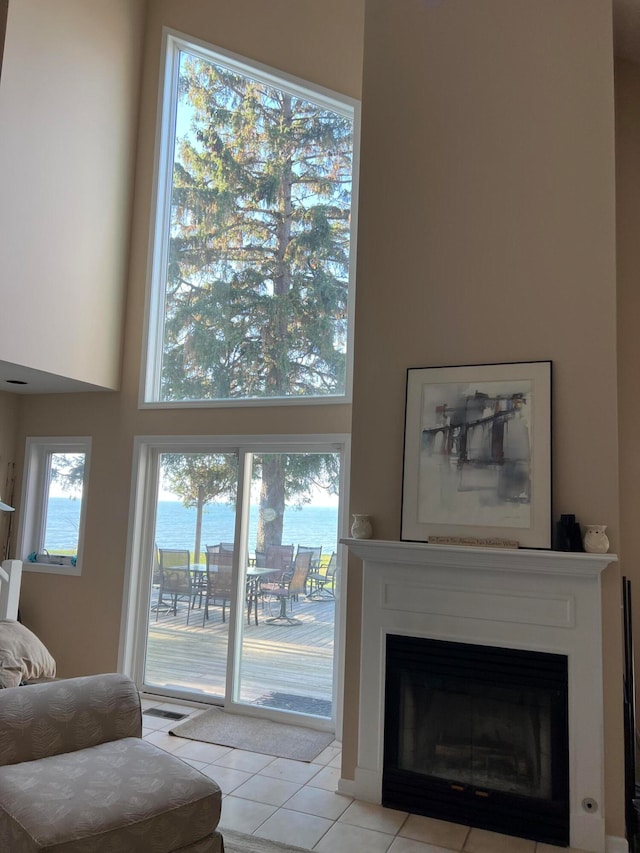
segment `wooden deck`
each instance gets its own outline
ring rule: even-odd
[[[300,620],[300,625],[269,624],[265,620],[271,615],[267,605],[258,605],[259,624],[247,624],[246,613],[242,628],[239,688],[238,701],[326,717],[331,716],[333,671],[335,601],[330,599],[318,601],[300,598],[287,613]],[[222,607],[210,607],[210,618],[203,627],[203,610],[197,607],[191,611],[187,626],[187,603],[179,601],[177,616],[161,611],[156,621],[155,611],[151,611],[146,654],[145,684],[150,687],[158,687],[170,693],[172,688],[210,698],[224,696],[228,640],[228,622],[222,623]],[[277,615],[278,603],[273,606],[273,615]]]

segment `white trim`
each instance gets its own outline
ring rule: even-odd
[[[61,436],[47,436],[43,437],[27,437],[25,447],[24,485],[20,507],[20,517],[17,538],[17,551],[23,561],[23,571],[28,572],[74,576],[81,576],[87,505],[88,486],[90,474],[92,440],[90,436],[71,437]],[[81,453],[85,456],[82,495],[80,509],[76,565],[62,565],[54,563],[29,562],[27,558],[30,553],[43,551],[44,543],[46,508],[45,503],[50,485],[48,462],[49,456],[54,453]]]
[[[251,473],[253,461],[253,453],[241,448],[238,455],[238,482],[235,521],[234,541],[239,544],[239,548],[235,551],[232,572],[233,581],[238,589],[238,575],[240,571],[240,565],[248,565],[248,555],[245,550],[248,534],[251,490]],[[238,623],[244,617],[244,607],[241,611],[242,601],[238,595],[235,607],[229,609],[229,638],[233,638],[234,642],[229,644],[225,691],[225,709],[232,711],[242,710],[238,697],[239,680],[242,650],[242,632],[237,630]]]
[[[28,573],[53,574],[71,576],[81,576],[82,572],[79,562],[75,566],[71,565],[63,565],[51,563],[42,563],[40,562],[34,563],[26,561],[23,564],[23,572]]]
[[[310,101],[325,109],[330,110],[350,119],[359,104],[358,100],[276,68],[173,29],[165,27],[162,32],[168,43],[174,45],[180,50],[197,55],[206,61],[221,64],[238,74],[287,92],[296,97]]]
[[[22,569],[22,562],[18,560],[5,560],[0,566],[0,619],[17,620],[18,614]]]
[[[175,148],[177,105],[176,89],[179,70],[179,51],[172,44],[172,40],[168,30],[164,27],[162,37],[162,54],[161,77],[158,95],[150,235],[145,302],[145,325],[143,343],[143,370],[141,375],[140,404],[144,404],[147,396],[158,396],[161,382],[162,350],[162,331],[164,324],[164,281],[168,260],[171,206],[173,161],[170,154]]]
[[[239,478],[243,477],[244,465],[250,463],[251,453],[306,452],[341,452],[342,489],[347,486],[350,448],[350,435],[333,433],[308,435],[210,436],[137,436],[134,440],[129,527],[118,659],[118,670],[132,677],[141,691],[153,690],[154,696],[166,695],[162,690],[144,684],[144,653],[148,620],[148,591],[152,567],[148,558],[154,548],[154,531],[153,514],[157,500],[157,470],[159,455],[164,452],[239,452]],[[296,715],[296,722],[316,729],[342,731],[343,656],[346,616],[346,601],[337,591],[335,619],[333,719],[325,721]],[[239,659],[239,649],[230,649],[227,672],[226,709],[246,714],[291,723],[292,713],[256,708],[234,701],[230,680]],[[220,697],[199,697],[186,691],[172,690],[166,697],[219,704]],[[338,540],[346,527],[348,500],[342,493],[338,509]],[[245,545],[244,531],[241,527],[242,515],[239,503],[236,515],[236,539]],[[234,636],[234,628],[240,615],[236,611],[243,605],[239,599],[230,615],[230,636]],[[249,490],[239,488],[239,500],[249,499]],[[238,554],[235,570],[237,576],[242,555]],[[342,559],[342,566],[346,569],[346,559]],[[339,589],[347,589],[343,581]],[[250,476],[250,466],[245,476]]]
[[[224,408],[243,408],[291,406],[336,405],[349,405],[353,399],[350,393],[342,396],[335,395],[296,397],[241,398],[225,400],[196,400],[174,401],[148,401],[140,400],[139,409],[183,409],[188,408],[192,409],[203,408],[211,409]],[[352,371],[352,364],[349,369]]]
[[[620,837],[608,836],[606,838],[606,853],[628,853],[629,849],[628,843],[626,839]]]
[[[315,434],[237,435],[230,434],[220,435],[142,435],[134,437],[134,446],[151,446],[161,452],[194,452],[198,450],[206,451],[210,448],[215,448],[214,452],[234,451],[238,449],[251,449],[257,453],[284,452],[295,444],[295,452],[329,452],[341,448],[350,438],[348,434],[337,433]]]
[[[334,659],[334,691],[333,704],[335,716],[336,732],[336,738],[342,742],[343,720],[344,674],[345,662],[347,609],[346,603],[348,560],[348,549],[339,543],[342,537],[338,537],[337,569],[334,582],[334,593],[336,600],[336,608],[335,623],[336,631],[334,644],[336,652]],[[340,499],[338,521],[340,530],[349,531],[349,506],[351,459],[351,436],[344,436],[343,464],[341,470],[342,481],[340,485]]]
[[[354,785],[357,797],[380,803],[383,771],[385,662],[386,637],[388,633],[466,643],[555,653],[567,656],[569,729],[570,845],[592,853],[605,852],[605,820],[601,597],[601,573],[618,556],[522,549],[498,549],[445,546],[416,543],[344,539],[351,552],[363,560],[362,645],[357,762]],[[585,810],[586,800],[595,800],[596,809]]]
[[[348,404],[352,402],[355,299],[361,107],[358,100],[170,28],[164,27],[162,33],[162,58],[158,91],[154,166],[148,251],[142,365],[139,383],[139,409],[209,408]],[[162,332],[164,324],[164,294],[169,241],[173,164],[177,109],[177,79],[181,49],[207,61],[220,64],[246,77],[257,80],[339,114],[353,122],[352,138],[353,142],[348,284],[345,389],[342,394],[289,397],[164,401],[160,400],[162,356]]]
[[[355,313],[357,269],[357,244],[359,209],[359,179],[361,132],[361,105],[359,101],[354,101],[353,114],[351,211],[351,223],[347,314],[347,329],[345,391],[345,402],[351,404],[353,397],[353,379],[355,336]]]

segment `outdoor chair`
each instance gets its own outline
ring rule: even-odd
[[[152,580],[152,584],[159,586],[161,578],[160,569],[160,563],[159,550],[156,544],[154,551],[154,560]]]
[[[322,600],[335,597],[335,582],[337,566],[337,552],[332,552],[329,562],[325,568],[310,572],[308,576],[308,580],[310,587],[310,592],[307,598],[313,600]]]
[[[322,546],[312,546],[298,545],[296,554],[307,551],[311,553],[310,573],[319,571],[322,553]],[[310,588],[308,592],[312,592]]]
[[[266,581],[273,585],[280,586],[285,575],[293,570],[294,550],[294,545],[268,544],[263,551],[256,550],[255,566],[260,567],[274,569],[264,580],[261,585],[263,589]],[[262,602],[264,606],[264,596],[262,596]]]
[[[289,545],[267,544],[264,551],[256,551],[256,566],[273,569],[273,574],[270,578],[275,582],[279,582],[282,578],[283,574],[292,571],[294,559],[294,544]]]
[[[222,605],[222,621],[226,622],[226,606],[231,604],[233,583],[232,575],[233,549],[228,550],[221,544],[206,547],[206,579],[204,593],[203,627],[209,616],[209,604]]]
[[[160,581],[156,611],[156,622],[165,597],[169,598],[171,602],[169,610],[176,617],[178,599],[186,599],[188,603],[187,618],[188,625],[194,598],[194,589],[192,581],[189,550],[179,549],[159,549],[159,577]]]
[[[159,550],[156,544],[154,551],[152,576],[152,587],[158,595],[161,581]],[[156,615],[160,607],[159,600],[157,597],[155,603],[151,605],[151,612],[156,611]],[[170,608],[169,604],[165,604],[166,612],[169,612]]]
[[[284,574],[279,583],[262,583],[262,595],[268,601],[279,600],[280,609],[278,615],[274,617],[267,618],[266,622],[272,624],[300,625],[301,621],[292,617],[287,614],[287,602],[291,603],[297,596],[305,593],[307,578],[310,570],[311,556],[310,552],[306,551],[297,554],[292,572]]]

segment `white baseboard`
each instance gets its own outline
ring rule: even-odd
[[[355,786],[355,780],[340,778],[338,781],[337,792],[347,796],[356,797]]]
[[[607,836],[606,839],[606,853],[628,853],[629,849],[627,840],[619,837]]]

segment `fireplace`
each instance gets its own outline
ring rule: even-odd
[[[601,594],[600,574],[617,556],[524,549],[501,549],[431,545],[420,543],[346,539],[342,541],[363,564],[362,631],[357,759],[354,779],[341,778],[337,790],[362,800],[390,805],[413,813],[434,814],[457,823],[563,844],[594,853],[605,852],[605,830]],[[529,704],[529,710],[499,711],[499,722],[491,724],[503,734],[492,740],[484,730],[480,742],[483,751],[471,761],[472,769],[462,770],[463,756],[470,751],[460,735],[467,725],[460,712],[468,700],[456,698],[448,708],[436,674],[425,674],[412,684],[415,660],[398,675],[402,697],[392,709],[387,704],[387,659],[395,654],[394,639],[436,642],[436,647],[484,656],[511,653],[519,671],[525,659],[559,663],[556,684],[540,688],[533,683],[517,683],[515,696],[505,700],[499,685],[492,688],[468,685],[469,699],[479,695],[488,701],[480,707],[485,718],[502,705]],[[520,825],[511,825],[488,806],[509,798],[540,801],[536,807],[546,814],[547,827],[532,814],[527,831]],[[426,705],[432,705],[433,719],[450,723],[436,750],[432,734],[419,733],[411,721],[423,718]],[[509,727],[521,729],[520,739],[506,747],[504,734]],[[406,717],[410,733],[401,737],[392,719]],[[406,794],[408,778],[412,784],[419,775],[420,794]],[[613,840],[609,849],[624,849],[624,839]],[[471,680],[463,675],[449,692]],[[484,760],[485,776],[473,776]],[[488,785],[502,769],[502,781]],[[469,667],[474,675],[481,669],[476,662]],[[436,799],[446,800],[446,813]],[[421,644],[417,658],[425,656]]]
[[[382,805],[455,822],[468,822],[480,827],[558,845],[569,844],[569,793],[567,699],[567,656],[481,646],[388,634],[386,640],[386,684]]]

